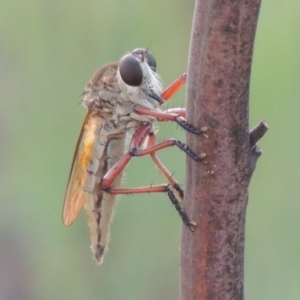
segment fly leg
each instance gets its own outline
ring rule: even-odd
[[[207,128],[203,127],[199,129],[188,123],[185,118],[186,114],[186,110],[183,108],[177,108],[169,109],[163,112],[153,111],[147,109],[143,107],[136,106],[134,112],[139,115],[144,115],[151,116],[155,117],[158,121],[174,121],[185,130],[194,134],[203,136],[208,139],[208,135],[206,134]],[[187,78],[186,74],[183,74],[165,89],[160,96],[165,102],[169,100],[185,83]]]
[[[170,108],[172,109],[168,109],[163,112],[166,113],[173,113],[180,117],[186,118],[186,109],[184,108]]]
[[[152,124],[148,124],[139,127],[135,133],[130,144],[130,150],[124,155],[120,159],[105,175],[102,180],[102,188],[105,190],[110,189],[110,187],[113,182],[126,166],[133,156],[143,156],[151,154],[155,154],[155,152],[172,146],[176,146],[183,151],[189,156],[196,161],[206,163],[204,159],[207,155],[204,153],[198,155],[191,150],[187,145],[180,141],[175,139],[170,139],[160,143],[156,144],[151,143],[151,145],[145,149],[140,149],[141,145],[145,140],[147,136],[152,135]]]
[[[184,196],[184,192],[177,181],[170,172],[161,161],[156,154],[156,152],[151,152],[150,155],[155,164],[163,175],[164,175],[167,180],[172,188],[168,190],[168,194],[169,198],[174,205],[177,211],[181,217],[185,225],[187,225],[193,232],[196,225],[196,223],[195,222],[190,220],[187,214],[183,209],[182,204]],[[148,135],[147,147],[149,148],[150,147],[156,144],[156,136],[153,131],[150,131]],[[175,196],[178,195],[178,197]]]
[[[142,187],[131,188],[117,189],[110,189],[106,187],[101,187],[103,188],[105,192],[112,194],[118,195],[125,194],[133,194],[154,193],[167,193],[169,198],[174,205],[184,224],[189,227],[191,231],[194,231],[194,227],[198,226],[197,225],[194,221],[191,221],[178,200],[170,184],[161,184],[159,185],[148,186]]]
[[[184,73],[177,79],[172,83],[164,90],[160,96],[164,101],[168,101],[185,83],[187,78],[187,75]]]
[[[206,138],[208,138],[208,136],[205,132],[207,131],[207,127],[197,128],[192,125],[192,124],[188,123],[182,115],[186,113],[181,109],[172,109],[165,112],[153,111],[146,108],[139,106],[134,107],[134,112],[139,115],[142,115],[151,116],[155,118],[159,121],[173,121],[175,122],[181,127],[185,130],[189,132],[197,135],[201,135]],[[176,114],[176,110],[178,110],[177,112]]]
[[[151,158],[157,167],[163,175],[167,180],[174,190],[175,190],[179,197],[181,202],[183,201],[184,193],[184,192],[181,188],[178,182],[173,176],[171,173],[164,165],[161,161],[156,154],[156,152],[152,152],[154,153],[150,153]],[[146,148],[148,148],[155,145],[156,143],[156,137],[155,133],[151,130],[148,134],[146,146]]]
[[[202,154],[199,156],[183,143],[174,139],[171,139],[161,143],[153,145],[155,142],[155,138],[151,139],[153,136],[151,124],[147,124],[138,128],[132,139],[129,152],[127,153],[107,172],[102,180],[101,185],[103,190],[111,194],[135,194],[140,193],[163,192],[167,192],[168,195],[182,219],[184,223],[193,231],[196,223],[190,220],[180,204],[181,201],[177,200],[176,193],[183,199],[183,191],[181,190],[177,181],[172,178],[172,176],[165,166],[163,165],[155,154],[156,151],[176,145],[177,146],[193,159],[197,161],[202,161],[207,154]],[[166,184],[154,186],[126,189],[112,189],[111,186],[113,182],[134,156],[143,156],[146,155],[150,155],[158,167],[167,178],[170,184]],[[142,150],[140,148],[147,136],[149,136],[148,147]]]

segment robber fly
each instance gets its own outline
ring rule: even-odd
[[[197,129],[185,121],[185,109],[175,109],[162,111],[159,106],[169,99],[185,82],[186,76],[182,75],[163,92],[159,77],[156,72],[156,62],[153,56],[145,49],[139,48],[125,55],[119,62],[107,64],[95,72],[85,87],[83,105],[88,109],[76,147],[66,193],[63,211],[63,223],[68,226],[74,222],[83,207],[87,213],[88,225],[90,229],[91,248],[97,263],[101,263],[108,243],[112,216],[117,194],[128,194],[154,192],[166,192],[185,224],[193,230],[196,225],[187,215],[182,208],[183,192],[179,185],[172,175],[157,157],[156,152],[161,149],[175,145],[196,161],[203,161],[205,154],[197,155],[182,142],[172,139],[157,144],[152,126],[154,121],[174,121],[187,131],[206,137],[206,128]],[[168,180],[168,184],[165,184],[127,189],[120,188],[120,183],[122,172],[132,157],[150,155],[154,162]],[[128,152],[125,148],[125,140],[128,133],[133,133]]]

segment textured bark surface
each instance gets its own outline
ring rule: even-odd
[[[185,210],[198,225],[194,233],[183,226],[181,252],[181,300],[243,299],[243,285],[245,216],[248,197],[248,187],[257,159],[261,153],[255,142],[267,131],[267,125],[262,121],[249,135],[248,120],[248,104],[250,76],[254,39],[261,0],[238,1],[230,0],[198,0],[195,7],[189,59],[187,90],[187,120],[197,127],[208,127],[208,139],[190,134],[187,137],[187,143],[197,153],[207,153],[207,164],[198,164],[187,157],[187,170],[185,200]]]

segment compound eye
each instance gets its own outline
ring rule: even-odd
[[[153,71],[156,72],[156,61],[154,57],[147,49],[141,48],[136,48],[138,49],[134,49],[132,52],[133,55],[140,55],[146,52],[147,53],[146,56],[148,64]]]
[[[143,74],[142,69],[139,63],[136,58],[129,54],[130,55],[126,55],[121,59],[120,63],[119,68],[120,75],[123,81],[128,85],[133,86],[137,86],[141,85],[143,78]]]

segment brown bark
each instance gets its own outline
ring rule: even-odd
[[[267,130],[267,125],[262,121],[249,135],[248,120],[248,109],[249,87],[252,57],[255,33],[260,5],[260,0],[198,0],[195,7],[188,69],[187,96],[187,120],[197,127],[208,127],[208,139],[190,134],[187,137],[187,144],[197,153],[207,153],[207,164],[198,164],[187,157],[187,170],[185,200],[185,210],[198,225],[193,233],[183,226],[181,252],[181,300],[188,300],[221,300],[243,299],[244,241],[246,207],[248,199],[248,186],[258,158],[262,152],[255,144]]]

